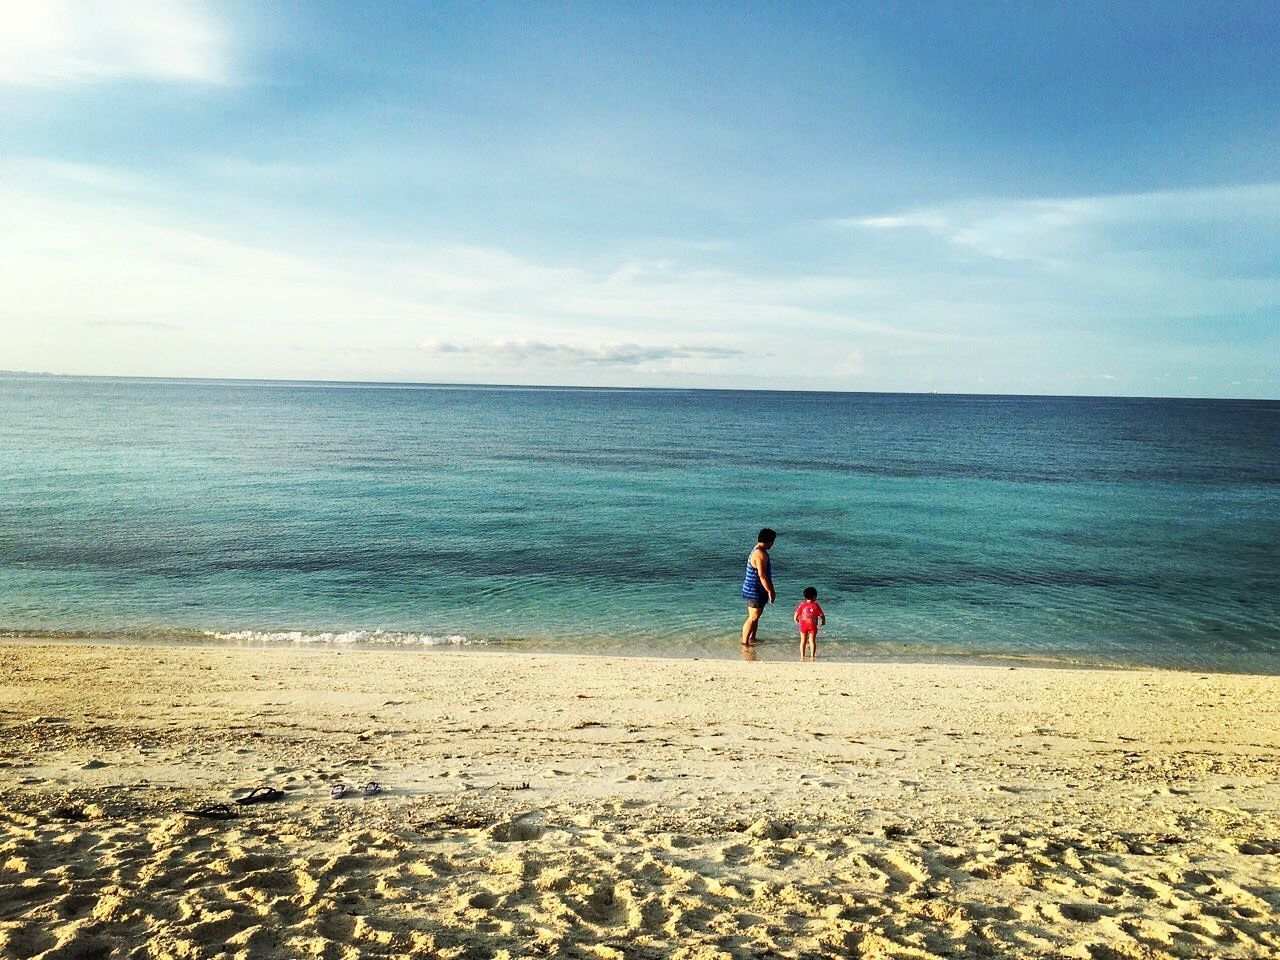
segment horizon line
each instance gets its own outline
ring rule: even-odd
[[[232,377],[191,377],[164,375],[77,374],[0,369],[0,378],[96,380],[243,385],[268,385],[364,388],[466,388],[471,389],[657,392],[756,393],[834,395],[972,397],[1104,400],[1170,400],[1245,403],[1280,403],[1280,398],[1191,396],[1005,393],[992,393],[939,390],[894,391],[890,390],[822,390],[757,387],[751,388],[719,387],[608,386],[581,384],[531,384],[483,382],[311,379]]]

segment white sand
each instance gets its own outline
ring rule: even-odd
[[[819,957],[1280,957],[1280,678],[937,665],[756,663],[485,654],[112,647],[14,643],[0,647],[0,957]],[[178,811],[263,782],[286,788],[286,797],[224,824],[185,817]],[[329,800],[331,782],[384,783],[382,797]]]

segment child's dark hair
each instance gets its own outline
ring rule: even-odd
[[[770,528],[762,528],[758,535],[758,542],[765,543],[772,543],[776,540],[777,532]]]
[[[803,591],[803,595],[804,599],[809,601],[816,600],[818,596],[818,592],[814,586],[808,586]]]

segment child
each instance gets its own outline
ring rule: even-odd
[[[826,623],[825,613],[817,601],[818,594],[816,588],[809,586],[804,589],[803,594],[804,600],[797,606],[792,619],[798,624],[802,642],[801,647],[802,659],[807,652],[816,659],[816,642],[819,619],[824,627]]]

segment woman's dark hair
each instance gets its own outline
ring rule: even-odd
[[[776,531],[770,528],[762,528],[758,535],[758,542],[765,543],[771,543],[775,541],[777,536]]]
[[[803,599],[812,601],[817,599],[818,593],[815,587],[810,586],[803,589]]]

